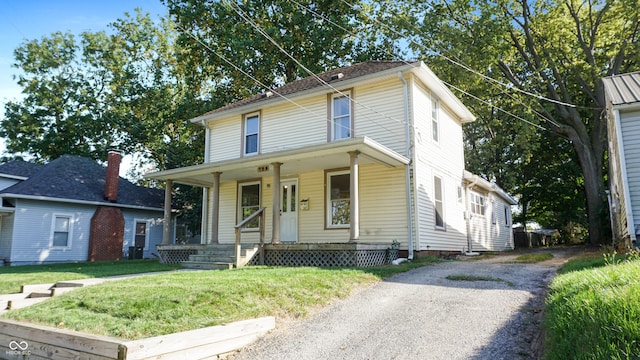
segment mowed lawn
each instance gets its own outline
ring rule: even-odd
[[[3,317],[96,334],[112,336],[127,339],[138,339],[228,323],[239,320],[265,316],[275,316],[281,318],[296,318],[305,316],[312,310],[348,296],[356,289],[373,284],[388,276],[439,261],[438,259],[425,257],[396,266],[387,266],[363,269],[346,268],[280,267],[248,267],[232,270],[188,271],[129,278],[79,289],[26,308],[6,312]]]

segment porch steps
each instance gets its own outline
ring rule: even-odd
[[[211,244],[202,249],[198,250],[197,254],[189,256],[189,260],[181,262],[181,264],[184,268],[191,269],[204,269],[208,270],[221,269],[232,269],[235,265],[235,245],[231,244]],[[240,258],[240,266],[246,265],[257,253],[259,249],[258,245],[247,244],[249,245],[242,245],[242,250]]]

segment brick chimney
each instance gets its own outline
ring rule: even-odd
[[[121,159],[121,153],[115,150],[111,150],[108,154],[108,160],[106,177],[105,188],[105,199],[111,202],[116,202],[118,193],[119,174],[119,170]]]

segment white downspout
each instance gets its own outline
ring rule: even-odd
[[[398,78],[402,81],[403,85],[404,104],[405,124],[406,133],[405,134],[406,150],[406,155],[410,162],[405,166],[406,170],[405,178],[406,186],[407,214],[408,212],[408,259],[412,260],[414,256],[413,252],[414,250],[413,228],[414,224],[413,217],[413,213],[411,197],[411,185],[410,172],[412,163],[411,158],[411,135],[409,110],[408,85],[403,76],[402,72],[398,72]]]
[[[467,233],[467,237],[468,247],[466,255],[479,255],[472,252],[472,247],[471,224],[471,217],[470,204],[469,197],[471,188],[475,186],[479,180],[478,175],[473,175],[473,181],[465,187],[465,214]]]

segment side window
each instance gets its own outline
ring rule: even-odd
[[[70,247],[71,231],[71,227],[72,217],[69,215],[54,215],[52,222],[51,236],[50,245],[51,247],[66,248]]]
[[[471,195],[471,212],[474,214],[485,216],[485,197],[480,194],[475,192],[471,192],[470,197]]]
[[[435,142],[439,142],[439,107],[440,109],[439,101],[436,99],[432,99],[431,106],[432,129],[432,138]]]
[[[252,155],[258,153],[259,145],[259,139],[260,119],[259,114],[252,114],[246,116],[244,122],[244,136],[243,140],[244,146],[243,151],[243,155]]]
[[[508,227],[510,226],[510,213],[508,205],[505,205],[504,208],[504,212],[505,226]]]
[[[326,194],[326,224],[327,228],[348,228],[350,225],[350,173],[346,171],[327,173],[327,177],[326,181],[327,185]]]
[[[331,134],[330,138],[332,141],[337,140],[352,138],[352,125],[351,102],[351,95],[348,93],[343,93],[341,94],[336,94],[332,95],[330,105],[331,103],[331,121],[330,128]]]
[[[434,176],[434,195],[435,203],[434,201],[435,224],[437,228],[445,229],[444,215],[443,190],[443,186],[441,178]]]
[[[137,247],[148,248],[148,236],[147,238],[148,230],[148,222],[145,220],[135,220],[134,246]]]
[[[260,182],[252,182],[250,183],[243,183],[239,184],[238,195],[238,218],[240,222],[259,210],[260,206]],[[245,227],[245,229],[258,230],[260,225],[260,219],[258,217]]]

